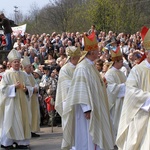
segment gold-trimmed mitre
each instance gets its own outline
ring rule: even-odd
[[[30,61],[29,57],[28,56],[24,56],[24,57],[21,62],[21,64],[24,68],[25,67],[31,64]]]
[[[9,53],[7,57],[9,61],[9,62],[13,62],[12,61],[17,59],[20,60],[21,59],[21,55],[17,50],[13,49],[9,52]]]

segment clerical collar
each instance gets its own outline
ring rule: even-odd
[[[146,65],[149,69],[150,67],[150,63],[146,60],[145,59]]]
[[[94,62],[87,58],[85,58],[88,62],[89,64],[94,65]]]

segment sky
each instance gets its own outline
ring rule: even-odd
[[[29,10],[33,7],[30,6],[36,5],[38,9],[39,7],[40,9],[45,6],[49,4],[50,4],[50,0],[3,0],[4,1],[0,3],[0,11],[3,11],[6,17],[10,16],[10,15],[14,14],[14,9],[15,11],[14,5],[15,6],[19,7],[16,10],[21,12],[23,14],[28,14]],[[0,0],[1,2],[2,0]]]

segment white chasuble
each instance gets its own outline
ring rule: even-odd
[[[33,93],[34,87],[38,88],[38,86],[35,79],[34,78],[32,74],[28,75],[27,75],[32,86],[32,96],[30,98],[31,116],[31,128],[32,132],[36,132],[40,131],[40,110],[38,98],[38,93],[34,93],[34,91]]]
[[[95,146],[99,147],[99,149],[109,150],[114,148],[114,140],[112,132],[112,127],[111,125],[109,109],[107,96],[106,89],[105,85],[101,78],[99,73],[93,64],[91,64],[86,60],[88,59],[85,59],[79,63],[76,67],[66,100],[66,104],[63,111],[64,127],[62,147],[63,150],[69,150],[76,141],[73,141],[77,138],[78,138],[82,141],[83,139],[84,141],[81,146],[80,144],[80,149],[83,149],[85,141],[89,141],[88,142],[87,144],[91,146],[90,143]],[[84,138],[82,138],[80,129],[78,133],[78,137],[75,137],[76,123],[78,123],[79,122],[75,122],[75,118],[79,112],[74,112],[76,106],[80,106],[81,104],[88,105],[91,109],[91,116],[90,120],[86,120],[84,116],[84,120],[80,122],[80,128],[84,128],[83,132],[86,131]],[[82,113],[80,117],[84,115],[84,111],[79,111]],[[88,147],[86,150],[93,150]],[[91,138],[87,137],[91,136]],[[90,141],[87,140],[89,139]]]
[[[2,79],[0,85],[0,118],[1,132],[3,129],[4,130],[7,137],[7,138],[11,139],[18,140],[30,139],[31,137],[30,118],[28,100],[26,93],[21,89],[23,88],[16,89],[16,92],[14,97],[12,97],[8,94],[10,89],[10,85],[13,89],[14,88],[16,87],[11,85],[15,85],[17,82],[18,81],[20,82],[22,86],[30,87],[31,85],[25,73],[21,71],[14,71],[11,67],[11,69],[5,72],[5,74]],[[0,134],[0,136],[2,135],[2,131]]]
[[[125,93],[125,84],[126,78],[124,74],[124,73],[117,69],[113,67],[111,68],[106,72],[105,76],[107,83],[107,90],[109,106],[111,117],[113,124],[115,135],[116,137],[117,133],[118,127],[119,122],[122,109],[123,101]]]
[[[120,150],[149,150],[150,148],[150,113],[142,109],[142,107],[145,103],[150,97],[150,69],[147,65],[148,62],[146,60],[137,65],[133,68],[132,69],[127,79],[126,86],[126,91],[123,106],[119,125],[117,138],[116,142],[119,149]]]

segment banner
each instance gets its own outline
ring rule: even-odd
[[[12,27],[13,33],[13,35],[18,36],[16,35],[21,34],[23,36],[26,30],[26,24],[23,25],[15,27]]]

